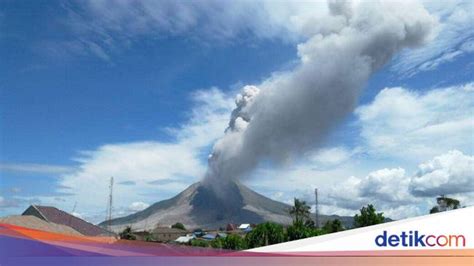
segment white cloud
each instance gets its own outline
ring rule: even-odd
[[[435,156],[453,149],[457,149],[466,153],[472,153],[474,149],[472,138],[474,134],[474,119],[472,115],[474,111],[474,83],[469,83],[464,85],[435,89],[422,93],[402,88],[386,88],[379,92],[372,103],[357,108],[356,113],[361,130],[361,136],[366,147],[364,149],[370,154],[374,156],[412,160],[426,160]]]
[[[320,149],[310,156],[309,160],[313,162],[317,165],[326,166],[335,166],[347,161],[357,151],[355,150],[351,151],[344,147],[340,146],[338,147]]]
[[[257,191],[273,199],[291,203],[294,197],[302,199],[313,205],[314,201],[314,189],[318,187],[319,191],[320,202],[324,202],[328,197],[333,187],[345,192],[345,188],[340,185],[351,176],[360,176],[364,175],[370,170],[373,165],[360,163],[359,159],[356,156],[348,160],[336,165],[323,165],[317,162],[310,160],[305,160],[297,162],[288,162],[288,166],[278,167],[270,166],[266,168],[257,170],[245,183]],[[322,213],[329,214],[338,213],[334,205],[332,209],[323,209]],[[352,190],[347,190],[347,197]]]
[[[354,153],[350,159],[351,164],[358,162],[368,168],[377,169],[376,160],[383,159],[377,164],[398,164],[403,167],[381,169],[370,173],[360,178],[346,170],[350,178],[337,177],[336,181],[325,187],[327,194],[323,191],[323,210],[341,214],[354,214],[361,206],[372,203],[392,218],[401,218],[426,213],[428,207],[434,204],[433,198],[443,193],[458,198],[465,204],[472,204],[474,200],[473,182],[474,170],[473,158],[474,148],[472,138],[474,134],[474,95],[473,82],[463,85],[435,89],[421,93],[402,88],[388,88],[380,91],[372,103],[360,107],[356,110],[357,122],[360,127],[362,140],[359,152]],[[419,165],[416,174],[407,173],[405,169],[410,169],[414,162],[426,162]],[[361,153],[368,157],[360,157]],[[341,168],[347,168],[346,164]]]
[[[108,62],[112,53],[128,48],[138,39],[145,36],[155,38],[170,35],[178,36],[186,34],[187,38],[211,43],[231,41],[248,35],[260,39],[277,39],[282,41],[295,43],[318,33],[325,35],[338,30],[344,23],[343,17],[326,16],[329,12],[326,2],[256,1],[212,1],[201,2],[197,1],[187,2],[165,1],[123,1],[111,3],[105,0],[90,0],[80,2],[73,6],[65,5],[68,16],[66,23],[77,38],[73,40],[61,42],[60,46],[76,55],[94,55]],[[405,51],[393,66],[394,71],[410,76],[418,71],[429,70],[460,55],[472,52],[463,48],[474,32],[471,26],[474,22],[468,10],[473,10],[473,2],[468,1],[422,1],[423,5],[432,13],[438,16],[441,22],[438,37],[426,47],[416,50]],[[47,47],[59,47],[51,42]],[[55,52],[65,53],[60,49],[54,48]]]
[[[41,164],[21,163],[0,163],[0,171],[9,172],[23,172],[27,173],[50,174],[62,174],[74,171],[74,168],[72,167],[56,165]]]
[[[432,197],[444,194],[450,194],[474,192],[474,156],[468,156],[458,151],[454,150],[445,154],[438,156],[427,162],[420,165],[417,173],[410,183],[410,189],[413,194],[419,196],[432,196]]]
[[[6,198],[2,196],[0,196],[0,211],[4,211],[6,209],[14,209],[27,206],[31,204],[38,204],[42,202],[37,198],[35,197],[31,197],[27,199],[26,199],[19,197],[12,197]]]
[[[82,10],[78,12],[69,8],[71,22],[76,30],[83,31],[90,29],[103,33],[111,32],[129,37],[147,34],[158,36],[162,34],[180,35],[185,33],[192,37],[197,38],[195,31],[207,38],[218,40],[233,38],[237,37],[241,34],[250,33],[261,38],[294,38],[295,31],[302,33],[308,31],[308,19],[327,13],[327,7],[324,2],[316,3],[299,3],[264,1],[257,2],[245,1],[224,2],[220,1],[192,2],[160,1],[149,1],[133,2],[125,1],[114,4],[112,9],[109,2],[99,0],[81,1]]]
[[[330,206],[346,210],[346,213],[352,213],[353,214],[363,206],[370,204],[375,205],[377,209],[383,211],[392,218],[400,218],[400,216],[394,216],[398,208],[412,205],[415,206],[420,201],[411,196],[408,190],[409,179],[405,175],[405,170],[401,168],[395,168],[389,169],[385,168],[370,173],[363,178],[351,177],[337,186],[333,187],[329,190],[328,195],[322,202],[326,206]]]
[[[474,18],[471,13],[474,9],[474,2],[468,0],[464,1],[424,1],[425,7],[433,14],[438,16],[440,20],[439,33],[435,39],[427,45],[419,49],[413,50],[408,50],[401,54],[392,66],[392,70],[405,76],[411,76],[421,71],[427,71],[436,69],[441,64],[453,61],[457,57],[473,52],[472,46],[474,34]]]
[[[407,175],[403,168],[382,169],[372,172],[363,178],[351,177],[330,189],[328,195],[321,202],[328,209],[333,208],[342,213],[354,213],[364,205],[373,204],[391,218],[402,218],[427,213],[429,204],[433,204],[433,199],[440,195],[446,195],[462,199],[462,204],[470,204],[474,199],[474,181],[473,177],[474,169],[474,157],[466,155],[458,151],[450,151],[418,166],[418,171],[416,175]]]
[[[133,204],[132,202],[128,208],[130,211],[135,212],[143,210],[150,206],[150,205],[144,202],[133,202]]]
[[[67,14],[67,19],[63,23],[69,26],[70,34],[75,38],[62,41],[46,41],[42,44],[52,54],[70,54],[74,56],[95,56],[105,61],[110,61],[110,57],[114,54],[128,48],[141,38],[146,37],[157,39],[167,36],[185,36],[189,39],[205,43],[225,43],[243,37],[262,39],[277,39],[287,42],[294,42],[302,38],[312,35],[315,30],[327,33],[332,29],[319,27],[329,23],[320,23],[320,19],[328,19],[321,15],[328,13],[327,6],[324,2],[302,3],[266,1],[220,1],[212,0],[204,2],[196,1],[181,2],[169,0],[159,1],[120,1],[112,2],[104,0],[89,0],[63,5]]]
[[[234,101],[216,88],[197,92],[192,95],[195,105],[188,117],[188,121],[177,128],[167,130],[176,139],[170,142],[146,141],[127,143],[107,144],[92,150],[80,152],[79,156],[75,159],[79,164],[74,171],[60,176],[60,188],[58,192],[66,192],[75,194],[67,197],[68,201],[59,204],[66,206],[72,202],[77,201],[77,208],[83,216],[98,222],[102,219],[106,208],[109,191],[109,179],[112,175],[116,184],[135,182],[133,186],[115,185],[113,193],[114,205],[115,210],[124,212],[130,207],[136,208],[138,205],[131,206],[132,203],[162,200],[173,195],[192,183],[199,180],[205,171],[207,155],[202,153],[222,134],[228,120],[229,113]],[[46,204],[55,200],[51,197],[41,197],[42,201]],[[114,213],[115,217],[119,213]]]

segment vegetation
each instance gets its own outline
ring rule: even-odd
[[[447,197],[443,195],[437,198],[437,203],[438,205],[430,209],[430,214],[437,213],[441,211],[456,209],[458,209],[460,206],[460,201],[456,199]]]
[[[336,220],[328,221],[326,222],[322,229],[326,233],[332,233],[341,231],[345,230],[343,226],[341,221],[338,219],[334,219]]]
[[[304,224],[309,222],[307,221],[311,221],[310,214],[310,206],[307,205],[305,201],[300,201],[299,199],[295,198],[294,199],[294,206],[291,207],[289,213],[293,218],[293,224]]]
[[[315,223],[310,216],[310,206],[306,204],[307,203],[296,198],[294,200],[294,206],[292,206],[289,212],[293,219],[293,223],[287,228],[286,233],[286,241],[289,241],[301,239],[314,236],[320,235],[326,233],[320,229],[315,227]]]
[[[193,239],[191,242],[191,246],[198,247],[208,247],[210,243],[208,241],[199,239]]]
[[[285,241],[285,237],[284,228],[280,225],[269,222],[265,222],[267,223],[260,224],[247,234],[245,238],[248,247],[251,248],[259,247],[268,245],[280,243]]]
[[[210,245],[212,248],[216,248],[220,249],[223,248],[223,239],[221,238],[217,238],[215,239],[211,241],[210,240]]]
[[[127,226],[123,231],[119,233],[120,240],[121,239],[132,240],[136,240],[136,239],[135,235],[132,234],[132,230],[131,226]]]
[[[183,230],[186,230],[185,226],[181,223],[178,222],[174,224],[170,227],[173,228],[179,229]]]
[[[221,247],[225,249],[240,250],[247,248],[247,244],[244,238],[243,238],[239,235],[233,234],[231,234],[221,240],[220,239],[221,244]]]
[[[151,242],[155,241],[155,240],[150,232],[146,231],[143,233],[145,233],[144,240],[147,242]]]
[[[223,238],[217,238],[211,241],[196,239],[191,241],[191,246],[219,248],[225,249],[240,250],[248,248],[254,248],[269,245],[321,235],[345,230],[341,220],[337,219],[327,221],[322,228],[316,228],[310,217],[310,208],[305,201],[301,201],[295,198],[294,204],[289,211],[293,218],[293,223],[286,229],[281,225],[270,222],[263,223],[258,225],[244,237],[234,234],[230,234]],[[370,204],[360,209],[360,214],[354,215],[354,227],[361,227],[383,223],[385,220],[383,213],[377,213],[373,205]],[[194,230],[199,234],[203,234],[202,230]],[[456,202],[453,201],[454,207]]]
[[[385,220],[383,213],[376,213],[376,210],[372,204],[370,204],[365,207],[360,208],[360,215],[358,214],[357,213],[354,217],[354,227],[362,227],[383,223]]]
[[[304,224],[301,222],[295,222],[287,228],[287,240],[289,241],[301,239],[313,236],[315,235],[315,231],[314,228],[309,227]]]
[[[437,206],[435,206],[431,208],[429,212],[431,214],[440,212],[439,207]]]

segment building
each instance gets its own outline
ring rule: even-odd
[[[181,236],[179,237],[175,240],[174,241],[181,244],[185,244],[190,242],[191,240],[195,239],[195,236],[192,234],[188,234],[185,236]]]
[[[202,239],[207,240],[213,240],[217,238],[217,234],[215,233],[209,233],[204,235],[203,234]]]
[[[227,223],[226,230],[227,231],[235,231],[237,230],[237,226],[235,224],[229,223],[228,225]]]
[[[226,238],[227,236],[227,234],[222,232],[211,232],[213,233],[208,233],[203,236],[202,235],[202,239],[207,240],[212,240],[220,238]]]
[[[63,225],[70,227],[83,235],[88,236],[109,236],[113,234],[106,230],[100,227],[90,223],[68,213],[58,209],[54,207],[46,206],[32,205],[23,212],[23,216],[29,215],[34,216],[47,222]]]
[[[48,222],[35,216],[29,215],[17,215],[15,216],[11,216],[0,218],[0,223],[14,225],[31,229],[43,231],[51,233],[66,235],[75,236],[84,236],[69,226]]]
[[[151,231],[151,236],[154,241],[163,242],[173,241],[182,236],[186,236],[188,232],[185,230],[175,228],[165,227],[157,227]]]
[[[250,229],[251,229],[251,225],[249,224],[241,224],[238,228],[239,230],[243,230],[244,231]]]

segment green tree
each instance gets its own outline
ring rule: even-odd
[[[245,238],[248,248],[252,248],[264,246],[274,244],[280,243],[285,241],[285,236],[284,229],[281,225],[269,222],[268,222],[257,225],[251,232],[249,232]]]
[[[342,231],[344,230],[344,228],[340,220],[338,219],[334,219],[336,220],[331,220],[326,222],[322,229],[327,233],[332,233]]]
[[[132,234],[132,230],[131,226],[127,226],[123,231],[119,233],[120,240],[121,239],[132,240],[136,240],[136,236]]]
[[[443,195],[443,197],[446,202],[448,209],[458,209],[460,206],[460,201],[456,199],[452,198],[444,197]]]
[[[305,238],[313,236],[317,233],[316,232],[313,228],[307,226],[300,221],[299,222],[295,222],[287,228],[287,237],[288,241],[296,240]]]
[[[312,228],[312,231],[311,236],[317,236],[327,234],[327,233],[324,229],[320,228]]]
[[[302,224],[306,223],[310,220],[310,206],[307,205],[305,201],[302,201],[296,198],[294,198],[294,205],[290,208],[289,213],[293,218],[293,224]]]
[[[437,205],[430,209],[430,214],[436,213],[438,212],[450,210],[457,209],[460,207],[460,201],[454,198],[450,198],[443,195],[437,198]]]
[[[247,245],[245,239],[238,235],[234,234],[230,234],[223,238],[221,242],[221,247],[225,249],[239,250],[246,249],[247,247]]]
[[[152,234],[148,231],[144,231],[145,234],[144,239],[146,242],[151,242],[155,241]]]
[[[433,206],[435,207],[431,208],[429,213],[431,214],[436,213],[440,212],[439,211],[439,210],[438,206]]]
[[[221,238],[217,238],[211,241],[210,242],[210,246],[213,248],[223,248],[223,239]]]
[[[197,247],[207,247],[209,246],[209,242],[205,240],[199,239],[194,239],[191,241],[191,245]]]
[[[186,230],[185,226],[181,223],[178,222],[174,224],[170,227],[173,228],[179,229],[183,230]]]
[[[357,213],[354,217],[354,226],[357,227],[363,227],[378,224],[383,223],[385,219],[383,215],[383,212],[379,213],[376,213],[376,210],[372,204],[370,204],[365,207],[360,208],[360,215],[358,214]]]

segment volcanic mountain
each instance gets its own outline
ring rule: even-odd
[[[157,226],[169,226],[177,222],[183,223],[188,228],[203,228],[216,229],[220,227],[224,227],[228,223],[253,223],[258,224],[266,221],[270,221],[281,224],[290,224],[292,220],[288,212],[290,206],[286,204],[270,199],[250,189],[239,182],[231,182],[217,195],[215,191],[199,182],[196,182],[174,197],[169,199],[158,202],[143,210],[127,216],[102,222],[99,226],[106,226],[110,223],[110,230],[117,232],[122,230],[127,226],[131,226],[133,230],[149,230]],[[343,223],[348,223],[347,218],[351,219],[351,217],[343,217],[321,216],[321,223],[329,219],[342,218]]]

